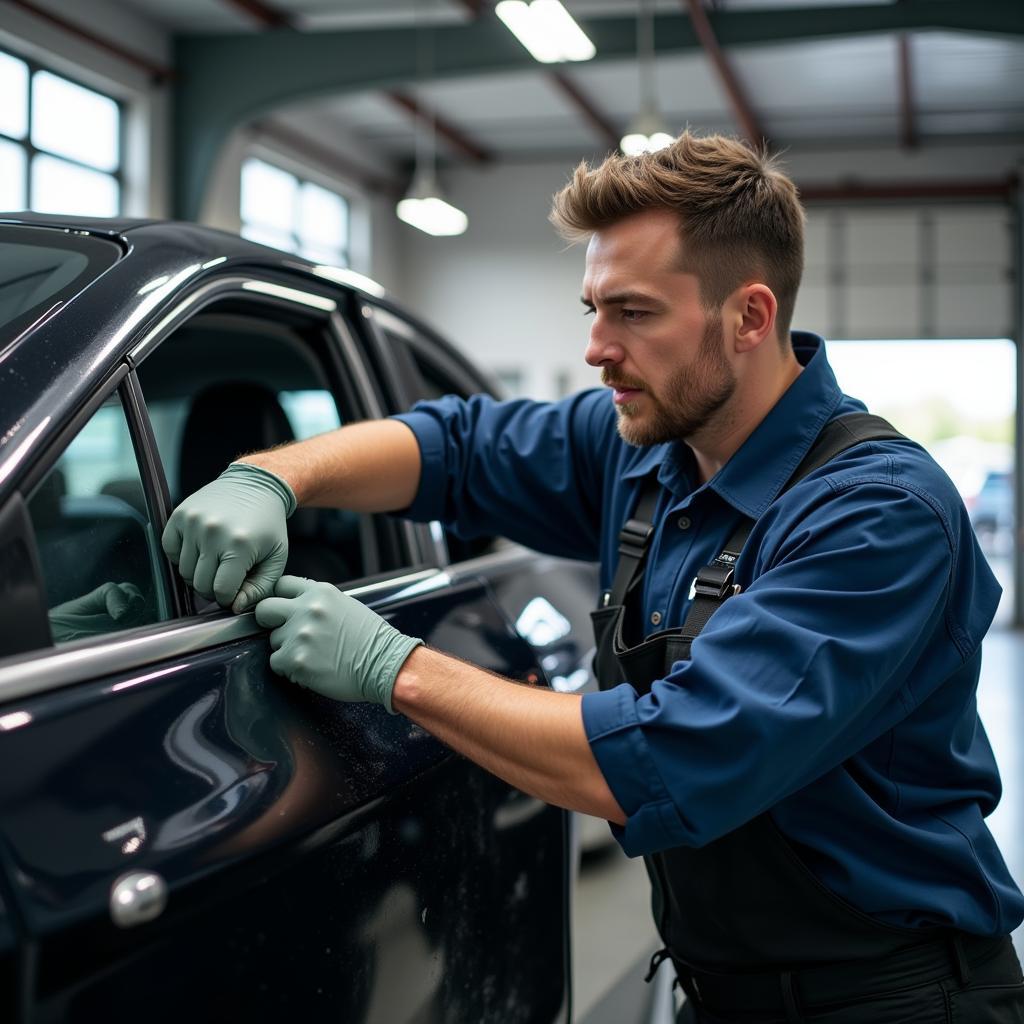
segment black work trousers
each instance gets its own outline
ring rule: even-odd
[[[967,971],[958,970],[951,962],[949,973],[923,981],[919,978],[909,979],[902,985],[898,979],[888,979],[878,986],[869,985],[862,995],[833,1003],[820,999],[805,1004],[799,996],[799,976],[796,976],[796,998],[787,1011],[758,1012],[754,1010],[723,1012],[702,1003],[699,997],[686,999],[677,1016],[677,1024],[1024,1024],[1024,988],[1020,963],[1008,938],[989,958],[970,965]]]

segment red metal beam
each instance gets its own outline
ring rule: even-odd
[[[620,136],[615,127],[607,117],[565,72],[553,69],[549,74],[550,79],[577,108],[585,120],[611,149],[618,149]]]
[[[915,119],[912,83],[912,71],[910,51],[910,37],[906,34],[901,34],[898,38],[898,66],[900,101],[901,142],[904,148],[911,149],[916,148],[918,142]]]
[[[390,90],[386,94],[395,104],[416,118],[433,125],[434,130],[463,155],[477,163],[490,163],[493,159],[493,153],[471,139],[462,131],[441,117],[436,112],[428,110],[412,95],[400,90]]]
[[[752,145],[760,146],[768,141],[741,85],[719,44],[700,0],[684,0],[694,31],[725,89],[734,113],[743,133]]]
[[[70,35],[118,58],[129,64],[146,72],[158,84],[172,80],[175,76],[174,70],[81,26],[76,23],[26,0],[7,0],[11,4],[56,27]]]
[[[294,27],[292,20],[288,15],[268,5],[260,0],[221,0],[226,4],[250,16],[265,28],[287,28]]]
[[[1018,179],[1012,176],[1002,180],[897,182],[885,183],[849,183],[837,186],[799,185],[800,196],[803,202],[830,201],[899,200],[998,199],[1010,202],[1016,198]]]
[[[360,166],[334,151],[305,136],[267,120],[258,120],[249,127],[262,138],[279,143],[302,159],[314,165],[338,172],[342,176],[362,186],[368,191],[394,198],[400,198],[404,193],[403,185],[396,180],[372,174]]]

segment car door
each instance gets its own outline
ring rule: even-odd
[[[220,277],[187,294],[171,295],[155,326],[137,337],[129,359],[25,478],[0,521],[25,552],[18,612],[39,639],[0,659],[0,854],[0,978],[16,1021],[150,1020],[545,1021],[569,1020],[564,814],[524,796],[451,752],[406,719],[377,707],[335,703],[287,684],[268,670],[269,643],[251,615],[231,616],[184,589],[157,543],[168,512],[205,452],[202,416],[173,409],[174,394],[195,384],[183,364],[194,359],[208,416],[268,391],[281,405],[323,410],[325,393],[345,418],[378,414],[375,383],[338,308],[344,296],[270,273]],[[330,578],[411,634],[511,678],[538,682],[537,661],[479,578],[450,579],[416,533],[391,521],[341,514],[294,526],[308,573]],[[257,348],[302,345],[310,373],[291,388],[278,354],[254,375]],[[187,459],[185,437],[193,427],[200,437]],[[106,601],[111,585],[123,600]]]

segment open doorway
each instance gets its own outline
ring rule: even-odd
[[[923,445],[952,479],[966,504],[982,548],[1004,591],[994,625],[1006,627],[1012,623],[1013,605],[1014,506],[1013,501],[1014,427],[1016,400],[1016,350],[1009,339],[958,340],[848,340],[827,342],[828,356],[842,391],[867,403],[869,410],[888,419],[895,427]]]

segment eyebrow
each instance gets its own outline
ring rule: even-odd
[[[607,295],[604,299],[604,305],[626,305],[638,303],[656,306],[660,307],[664,305],[662,301],[651,295],[637,291],[622,291]],[[594,308],[594,303],[585,296],[581,296],[581,301],[587,308]]]

